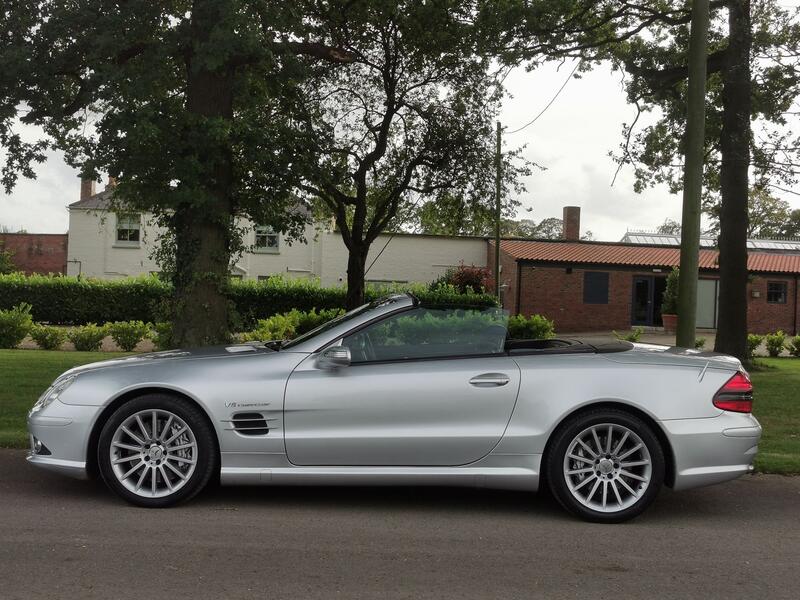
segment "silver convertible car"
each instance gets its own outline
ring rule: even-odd
[[[480,486],[533,491],[545,485],[566,509],[588,520],[617,523],[642,513],[665,484],[679,490],[727,481],[751,470],[762,428],[751,414],[752,386],[739,361],[729,356],[661,346],[615,342],[593,344],[570,340],[510,340],[503,311],[424,305],[410,295],[394,295],[361,307],[291,341],[160,352],[95,363],[67,371],[43,394],[29,413],[30,463],[78,478],[98,474],[123,499],[144,507],[165,507],[195,496],[214,478],[232,485],[333,484],[388,484]]]

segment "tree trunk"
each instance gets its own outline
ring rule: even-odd
[[[196,0],[193,5],[191,22],[192,52],[187,59],[187,95],[186,106],[191,120],[187,134],[197,141],[196,158],[200,165],[198,179],[190,187],[192,200],[177,207],[173,220],[176,246],[174,286],[175,310],[173,324],[173,344],[185,347],[227,342],[229,338],[227,288],[229,284],[230,240],[233,210],[232,199],[232,151],[227,138],[209,137],[209,121],[231,121],[233,117],[232,70],[224,65],[209,68],[208,57],[216,28],[225,22],[223,5],[213,0]]]
[[[696,326],[697,292],[699,269],[699,251],[701,203],[703,178],[705,123],[705,95],[707,43],[709,20],[709,0],[695,0],[692,5],[691,35],[689,45],[687,112],[684,160],[682,217],[677,331],[676,346],[694,349]]]
[[[751,89],[750,54],[752,37],[749,0],[732,0],[729,4],[729,38],[727,64],[723,74],[723,126],[720,138],[721,160],[721,196],[719,245],[720,301],[715,351],[731,354],[744,361],[747,357],[747,248],[750,147]]]
[[[347,281],[346,310],[351,310],[365,303],[365,276],[366,260],[369,246],[353,245],[349,250],[348,258]]]

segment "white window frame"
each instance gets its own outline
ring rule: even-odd
[[[256,226],[254,229],[254,241],[253,250],[255,253],[268,254],[280,254],[280,234],[274,230],[271,226]],[[259,245],[259,238],[262,237],[267,244]],[[274,244],[270,244],[270,240],[274,240]]]
[[[130,248],[136,248],[140,247],[142,235],[141,214],[117,214],[116,219],[114,245],[115,247]],[[133,232],[138,232],[135,240],[130,239],[130,233],[128,233],[128,239],[120,239],[120,231]]]

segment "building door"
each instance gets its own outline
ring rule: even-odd
[[[697,328],[716,328],[718,301],[718,281],[714,279],[700,279],[698,282],[697,299],[696,324]]]
[[[635,276],[633,280],[632,321],[632,325],[652,325],[653,319],[653,306],[654,292],[653,277],[649,276]]]
[[[651,276],[635,276],[633,280],[632,319],[632,325],[657,326],[662,326],[661,307],[663,294],[666,286],[666,278]]]

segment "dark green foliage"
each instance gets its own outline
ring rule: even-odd
[[[158,322],[153,324],[149,332],[148,337],[153,343],[156,350],[168,350],[174,347],[172,340],[172,324],[168,322]]]
[[[630,332],[626,333],[620,333],[616,331],[612,331],[613,335],[619,340],[635,343],[639,342],[640,338],[644,331],[644,328],[640,327],[634,327]]]
[[[142,321],[119,321],[106,325],[107,331],[119,348],[123,351],[129,352],[134,350],[140,341],[146,338],[150,332],[150,328],[148,324]]]
[[[4,249],[2,243],[0,243],[0,274],[5,274],[12,273],[18,270],[13,260],[14,251]]]
[[[154,277],[130,278],[118,280],[104,280],[36,275],[11,274],[0,276],[0,308],[6,308],[26,301],[33,306],[32,313],[34,320],[54,324],[82,324],[92,322],[112,322],[120,320],[150,320],[158,303],[169,296],[172,287]]]
[[[75,350],[82,351],[98,351],[103,341],[107,334],[107,326],[98,326],[93,323],[89,323],[83,326],[74,328],[69,332],[68,337],[69,341],[75,346]]]
[[[22,302],[31,303],[33,318],[38,322],[61,324],[109,323],[119,321],[161,322],[162,306],[171,298],[172,286],[154,277],[131,278],[118,280],[104,280],[14,274],[0,276],[0,309],[12,307]],[[258,320],[297,309],[301,311],[340,309],[345,306],[345,288],[323,288],[314,281],[293,281],[273,278],[265,282],[247,281],[235,281],[228,287],[228,298],[239,318],[239,330],[251,329]],[[409,290],[427,304],[443,305],[495,306],[497,300],[489,294],[460,293],[452,286],[441,286],[431,290],[424,285],[372,287],[366,290],[366,300],[370,301],[384,295]]]
[[[765,343],[769,357],[778,357],[784,351],[786,340],[786,335],[783,331],[779,330],[777,332],[769,334],[765,336]]]
[[[764,336],[756,334],[747,334],[747,356],[748,360],[752,361],[758,348],[764,340]]]
[[[786,346],[791,355],[796,357],[800,357],[800,335],[794,336],[787,342]]]
[[[41,349],[48,350],[57,350],[67,339],[67,331],[63,328],[47,325],[35,324],[32,328],[30,334],[32,338]]]
[[[667,278],[666,287],[663,293],[661,311],[662,314],[672,315],[677,314],[678,309],[677,305],[678,301],[679,285],[679,268],[674,268]]]
[[[26,336],[30,331],[33,325],[31,314],[31,306],[23,302],[7,310],[0,310],[0,348],[15,348]]]
[[[508,334],[511,339],[548,339],[555,337],[555,326],[554,322],[541,315],[532,315],[526,318],[525,316],[520,314],[509,318],[508,325]]]

